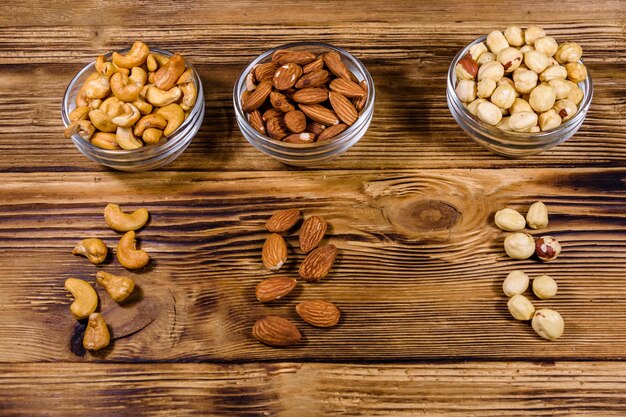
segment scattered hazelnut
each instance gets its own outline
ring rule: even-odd
[[[497,212],[494,217],[495,223],[500,229],[507,231],[518,231],[523,230],[526,224],[526,220],[524,218],[520,213],[513,209],[509,208],[505,208]]]
[[[533,316],[535,310],[534,306],[530,300],[523,295],[517,294],[510,298],[507,304],[507,306],[512,316],[516,319],[522,321],[530,320]]]
[[[560,244],[554,237],[550,236],[544,236],[537,239],[535,243],[536,251],[538,258],[543,261],[549,261],[557,258],[560,253],[562,248]]]
[[[564,331],[564,321],[561,315],[557,311],[549,309],[543,309],[536,311],[532,320],[532,326],[538,335],[545,339],[553,341],[561,337]]]
[[[535,251],[535,243],[533,237],[525,233],[517,232],[506,237],[504,241],[504,249],[509,256],[514,259],[526,259],[531,257]]]
[[[538,298],[543,299],[548,299],[553,297],[556,295],[558,287],[556,281],[548,275],[541,275],[533,280],[532,287],[534,293]]]
[[[509,273],[503,282],[503,290],[505,294],[509,297],[520,294],[524,293],[527,289],[529,285],[529,276],[522,271],[516,270]]]
[[[526,216],[526,220],[529,227],[533,229],[540,229],[545,228],[548,224],[548,210],[545,204],[541,202],[534,202],[530,207]]]

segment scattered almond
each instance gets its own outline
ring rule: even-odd
[[[266,223],[266,227],[270,232],[277,233],[285,232],[291,229],[299,220],[301,216],[301,210],[294,208],[277,211]]]
[[[309,282],[314,282],[326,277],[332,267],[336,257],[337,249],[333,244],[319,247],[309,253],[300,266],[299,271],[298,270],[300,277]]]
[[[275,271],[279,270],[287,259],[287,248],[285,240],[279,234],[273,233],[267,239],[262,250],[262,260],[266,268],[271,271]]]
[[[252,333],[255,338],[266,345],[278,347],[293,345],[299,342],[301,338],[301,334],[295,325],[288,320],[277,316],[266,316],[256,321],[255,325],[253,327]]]
[[[312,301],[306,301],[298,304],[296,307],[297,314],[307,323],[313,326],[320,327],[330,327],[334,326],[338,323],[341,314],[339,309],[334,304],[320,300],[314,300]]]
[[[318,216],[311,216],[304,221],[300,230],[299,240],[300,244],[300,248],[304,253],[308,253],[319,245],[325,234],[327,229],[327,221]]]
[[[289,294],[295,287],[297,283],[296,279],[285,277],[271,277],[264,280],[257,285],[255,293],[257,299],[261,302],[268,302],[277,300]]]

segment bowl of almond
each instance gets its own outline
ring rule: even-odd
[[[237,80],[234,89],[233,100],[238,125],[245,139],[260,151],[288,165],[311,166],[330,160],[342,154],[361,139],[369,127],[373,114],[375,91],[371,75],[359,60],[344,50],[328,44],[309,42],[288,44],[266,51],[250,63]]]

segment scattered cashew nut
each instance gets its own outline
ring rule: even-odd
[[[126,68],[140,67],[146,60],[149,54],[149,49],[147,45],[140,41],[135,41],[129,52],[124,55],[113,51],[112,58],[113,62],[119,67]]]
[[[163,90],[169,90],[176,85],[176,83],[179,78],[184,72],[186,68],[184,57],[177,53],[169,58],[168,62],[161,67],[155,74],[154,78],[156,87],[157,87]]]
[[[117,257],[120,264],[128,269],[138,269],[143,267],[148,264],[150,258],[146,251],[136,249],[135,231],[131,230],[124,234],[120,240],[117,247]]]
[[[138,209],[131,213],[124,213],[121,209],[119,205],[110,203],[104,208],[104,218],[107,225],[112,229],[119,232],[125,232],[138,230],[146,224],[149,217],[149,213],[147,209],[143,208]]]
[[[102,271],[98,271],[96,275],[97,282],[104,287],[107,292],[111,297],[111,298],[117,302],[121,302],[128,298],[129,295],[133,292],[135,285],[134,280],[128,277],[115,275]]]
[[[75,278],[67,278],[63,287],[74,296],[75,300],[70,306],[70,310],[74,316],[76,318],[80,320],[88,317],[96,310],[98,303],[98,297],[94,288],[87,282],[83,280]]]
[[[95,238],[88,238],[80,241],[75,247],[72,252],[72,254],[85,256],[92,264],[96,265],[101,263],[105,260],[108,253],[108,248],[101,239]]]
[[[118,126],[128,128],[132,127],[139,119],[141,115],[138,109],[134,105],[129,103],[125,103],[123,107],[124,109],[124,113],[111,119],[112,123],[116,124]]]
[[[88,120],[80,120],[73,122],[66,128],[64,133],[65,137],[70,138],[75,134],[78,134],[82,139],[87,140],[94,134],[95,130],[95,126]]]
[[[173,103],[159,109],[158,109],[156,113],[162,116],[166,119],[168,123],[164,131],[164,135],[168,136],[174,132],[182,124],[185,119],[185,115],[183,109],[177,103]]]
[[[117,127],[116,134],[116,139],[118,144],[122,149],[127,150],[137,149],[143,147],[143,143],[134,136],[132,129],[133,128]]]
[[[107,325],[104,319],[100,313],[92,313],[90,315],[83,339],[83,347],[88,350],[97,351],[109,345],[110,341],[110,333]]]

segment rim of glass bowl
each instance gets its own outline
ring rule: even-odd
[[[375,94],[374,82],[368,70],[362,62],[344,49],[329,44],[318,42],[296,42],[282,45],[268,50],[262,53],[248,65],[240,75],[235,84],[233,94],[233,102],[237,116],[259,140],[277,146],[283,146],[286,148],[300,148],[311,149],[326,146],[352,136],[366,121],[367,117],[364,116],[373,110]],[[260,133],[249,123],[248,118],[242,108],[241,97],[241,93],[245,88],[245,78],[255,65],[262,63],[276,51],[283,49],[297,48],[300,47],[308,47],[323,48],[336,51],[344,58],[348,59],[364,76],[368,86],[367,99],[366,103],[360,113],[358,120],[344,131],[330,140],[321,142],[316,142],[305,144],[297,144],[280,141],[271,138]]]
[[[581,88],[585,94],[577,109],[577,113],[571,118],[556,128],[550,130],[534,133],[528,133],[509,131],[503,131],[482,121],[472,114],[465,107],[458,98],[455,91],[456,80],[455,67],[458,62],[469,50],[473,46],[481,42],[486,42],[487,35],[478,38],[457,53],[449,67],[447,80],[453,103],[464,119],[473,129],[487,131],[494,135],[504,135],[515,144],[528,146],[529,144],[529,139],[549,139],[559,132],[566,131],[576,125],[582,123],[581,118],[584,119],[592,101],[593,93],[593,82],[590,74],[588,73],[586,80],[582,82],[583,86]],[[558,136],[554,141],[543,141],[537,140],[530,143],[537,144],[544,144],[552,142],[559,142]]]
[[[191,123],[195,121],[197,114],[201,111],[204,101],[202,84],[199,75],[193,66],[184,58],[186,66],[192,70],[193,77],[197,90],[197,97],[193,108],[187,117],[178,129],[168,136],[167,141],[159,145],[147,145],[137,149],[127,150],[110,150],[101,148],[94,145],[89,141],[84,139],[77,134],[72,136],[72,141],[80,141],[81,146],[88,148],[90,152],[98,156],[106,158],[115,158],[133,160],[133,158],[144,157],[148,158],[154,154],[159,154],[175,148],[188,137],[185,134],[181,135]],[[69,84],[64,95],[62,106],[62,117],[65,127],[70,126],[69,115],[75,107],[75,102],[70,101],[72,94],[77,82],[85,72],[93,71],[95,67],[95,60],[87,65],[75,75]],[[169,57],[175,55],[168,51],[157,48],[150,48],[150,52],[155,52]],[[103,55],[107,60],[111,58],[113,51]],[[126,48],[115,52],[124,53],[128,52],[131,48]]]

